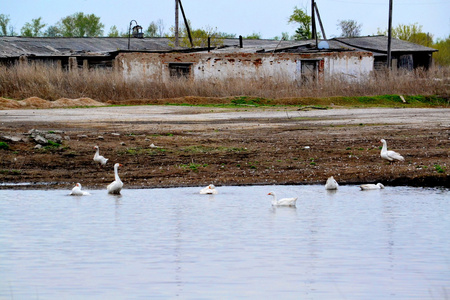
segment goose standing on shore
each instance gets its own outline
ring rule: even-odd
[[[332,176],[328,178],[326,183],[325,185],[325,189],[328,190],[337,190],[339,185],[336,180],[335,180],[333,176]]]
[[[94,149],[96,149],[96,152],[93,159],[94,161],[100,164],[100,166],[102,166],[106,165],[107,161],[109,160],[105,158],[106,157],[100,155],[99,152],[99,148],[98,146],[94,146]]]
[[[114,169],[115,179],[112,183],[107,186],[108,193],[113,194],[120,194],[120,192],[123,186],[123,182],[120,179],[118,173],[118,167],[124,165],[117,163],[114,165]]]
[[[381,157],[382,158],[391,162],[395,160],[404,161],[404,157],[402,156],[398,153],[394,151],[388,150],[387,149],[387,142],[383,139],[380,140],[380,141],[383,145],[380,153]]]
[[[366,184],[360,185],[360,189],[363,190],[371,190],[380,189],[384,189],[384,185],[380,183],[376,183],[378,184]]]
[[[293,198],[283,198],[279,200],[278,200],[276,195],[275,192],[269,192],[268,195],[270,195],[273,197],[272,201],[272,205],[275,206],[294,206],[296,205],[297,197]]]

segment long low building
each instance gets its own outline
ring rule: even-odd
[[[339,52],[335,51],[319,52],[312,53],[247,53],[241,52],[173,53],[120,53],[116,58],[117,67],[127,79],[146,78],[150,81],[165,82],[174,77],[192,78],[196,80],[240,78],[245,79],[278,78],[291,81],[309,81],[319,79],[326,79],[336,75],[342,75],[349,79],[358,79],[369,74],[373,69],[373,56],[371,52],[351,51],[345,51]]]
[[[211,78],[257,78],[269,76],[284,76],[289,79],[305,81],[325,78],[336,75],[341,75],[350,79],[357,79],[385,66],[387,58],[387,36],[368,36],[370,37],[339,38],[323,41],[310,40],[296,41],[224,39],[219,47],[211,48],[173,48],[171,38],[35,38],[17,37],[0,37],[0,62],[7,65],[32,61],[41,61],[58,65],[67,70],[82,68],[114,68],[130,79],[143,76],[149,80],[167,80],[173,77],[187,77],[195,80]],[[432,54],[435,49],[396,39],[392,39],[392,64],[394,68],[429,68],[432,63]]]

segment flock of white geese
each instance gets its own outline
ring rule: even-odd
[[[119,195],[123,187],[123,183],[118,174],[118,168],[124,165],[115,162],[114,171],[115,180],[108,185],[107,188],[108,193]],[[389,162],[398,161],[404,161],[404,157],[395,151],[387,150],[387,142],[383,139],[381,139],[382,147],[380,155],[382,159],[388,160]],[[274,191],[267,193],[273,197],[271,202],[273,206],[296,206],[297,197],[278,199]],[[93,146],[96,151],[93,160],[101,166],[105,166],[108,160],[105,156],[100,155],[98,146]],[[90,193],[82,190],[82,187],[80,183],[76,183],[70,194],[74,196],[83,196],[90,195]],[[332,176],[327,179],[325,186],[325,190],[337,190],[339,186],[338,182]],[[200,190],[200,194],[206,194],[213,195],[218,194],[218,191],[214,185],[211,184]],[[360,190],[370,190],[383,189],[384,185],[380,183],[375,184],[366,184],[360,185]]]
[[[389,162],[398,161],[404,161],[404,157],[397,152],[391,150],[387,150],[387,144],[386,140],[382,139],[381,138],[380,143],[382,143],[382,147],[380,155],[382,159],[388,160]],[[332,175],[331,177],[329,177],[324,187],[328,190],[337,190],[339,185]],[[378,183],[376,184],[366,184],[360,185],[360,189],[363,190],[370,190],[383,189],[384,185],[382,183]]]

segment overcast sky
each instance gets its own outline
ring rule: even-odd
[[[119,31],[127,32],[131,20],[136,20],[145,30],[152,21],[163,20],[165,27],[165,32],[169,32],[169,28],[174,25],[174,14],[175,0],[143,0],[139,1],[111,0],[16,0],[12,1],[2,0],[0,6],[0,14],[8,15],[15,32],[19,33],[23,25],[33,19],[41,17],[43,22],[48,25],[53,25],[62,18],[77,12],[82,12],[86,14],[95,14],[105,26],[104,31],[106,36],[111,26],[116,25]],[[303,8],[310,14],[311,1],[287,0],[181,0],[187,16],[191,23],[193,28],[212,28],[222,32],[244,36],[259,32],[262,38],[272,38],[286,31],[290,35],[294,34],[296,27],[287,23],[288,19],[295,7]],[[354,20],[362,25],[362,35],[376,35],[378,27],[383,30],[387,29],[389,0],[316,0],[327,38],[340,36],[340,31],[337,26],[338,20]],[[450,34],[450,0],[393,0],[393,27],[402,24],[407,25],[417,23],[423,26],[422,31],[431,33],[435,38],[447,38]]]

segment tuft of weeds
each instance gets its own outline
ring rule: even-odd
[[[121,155],[128,155],[132,156],[141,155],[156,155],[159,153],[167,152],[166,151],[166,149],[162,148],[151,148],[133,147],[129,147],[131,148],[127,148],[124,150],[118,151],[118,154]]]
[[[0,142],[0,149],[3,150],[9,150],[10,146],[5,142]]]
[[[206,164],[200,164],[194,163],[191,163],[187,164],[181,164],[180,167],[186,171],[189,171],[198,172],[201,167],[205,167],[209,166]]]
[[[441,174],[444,173],[445,173],[446,169],[446,168],[441,166],[437,164],[435,164],[434,167],[437,172]]]
[[[22,171],[14,169],[11,170],[3,169],[4,170],[0,170],[0,174],[7,175],[20,175]]]

